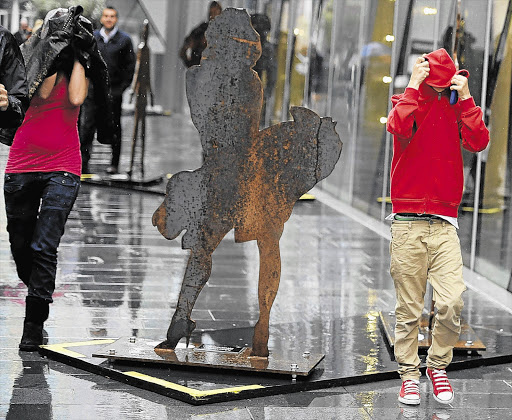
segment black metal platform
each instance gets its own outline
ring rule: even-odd
[[[454,347],[454,351],[485,351],[486,347],[468,323],[461,317],[461,332],[458,341]],[[422,314],[418,331],[418,347],[420,351],[426,351],[431,346],[432,340],[432,332],[429,328],[429,318],[428,314]],[[395,341],[394,336],[396,318],[394,312],[379,312],[380,320],[381,320],[388,343],[393,349]]]
[[[196,405],[225,401],[355,384],[397,378],[396,364],[392,359],[392,353],[382,329],[378,312],[370,312],[364,315],[344,318],[329,322],[307,323],[295,323],[271,325],[269,346],[272,352],[282,354],[309,351],[313,353],[326,353],[325,357],[307,377],[297,376],[296,380],[289,376],[263,374],[254,372],[212,369],[199,369],[195,366],[177,366],[146,364],[129,361],[111,361],[91,356],[107,345],[111,345],[118,339],[89,341],[42,346],[40,352],[46,356],[81,369]],[[503,335],[491,330],[480,332],[480,337],[487,346],[486,352],[456,352],[449,369],[454,370],[503,363],[512,362],[512,336]],[[192,341],[225,346],[250,346],[253,328],[234,328],[224,330],[193,332]],[[160,341],[148,342],[152,347]],[[426,366],[422,365],[423,373]]]

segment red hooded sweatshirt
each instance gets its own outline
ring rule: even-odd
[[[432,87],[449,87],[452,77],[457,73],[453,61],[443,48],[427,55],[430,69],[429,75],[421,85],[419,89],[407,88],[403,94],[395,95],[391,98],[393,106],[388,117],[387,130],[393,134],[393,156],[391,168],[391,198],[394,213],[437,214],[456,218],[463,191],[463,166],[461,146],[472,152],[479,152],[487,147],[489,140],[489,133],[482,119],[482,112],[471,97],[450,106],[449,99],[450,89],[437,93]]]

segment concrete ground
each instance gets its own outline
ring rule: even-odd
[[[17,419],[227,419],[231,420],[290,419],[512,419],[512,363],[454,371],[448,374],[457,396],[452,404],[444,407],[433,400],[430,386],[423,376],[421,384],[422,403],[417,407],[408,407],[398,403],[399,379],[200,406],[194,406],[31,354],[18,352],[24,313],[25,287],[17,278],[10,254],[6,230],[2,228],[0,234],[0,418]],[[69,220],[60,248],[56,291],[46,327],[51,343],[133,335],[163,340],[176,301],[187,256],[178,240],[166,241],[151,224],[151,215],[163,199],[160,195],[84,184]],[[342,211],[327,200],[318,199],[297,204],[285,230],[281,243],[283,268],[280,289],[272,311],[271,323],[328,320],[364,314],[369,311],[392,310],[394,303],[394,288],[388,272],[388,239],[367,226],[372,223],[361,216]],[[253,326],[258,316],[257,293],[258,254],[254,242],[235,244],[230,233],[215,252],[212,276],[196,304],[193,316],[200,328],[228,328],[233,322]],[[148,119],[147,174],[175,173],[200,166],[200,146],[197,133],[186,116],[153,116]],[[505,308],[477,288],[470,287],[465,296],[464,316],[478,334],[491,330],[505,337],[512,336],[512,307]],[[123,171],[128,169],[132,118],[124,115]],[[91,168],[100,173],[108,164],[108,147],[97,145]],[[8,149],[0,147],[0,169],[4,170]],[[0,226],[6,226],[3,197],[0,202]],[[345,357],[348,362],[352,356],[349,352]]]

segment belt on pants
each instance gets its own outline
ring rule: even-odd
[[[398,213],[394,215],[394,220],[401,221],[426,221],[430,222],[437,221],[441,221],[445,220],[435,215],[427,214],[404,213]]]

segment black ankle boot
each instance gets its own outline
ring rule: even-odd
[[[23,333],[21,341],[18,348],[23,351],[37,351],[40,345],[43,344],[43,326],[48,317],[49,311],[49,302],[40,298],[31,296],[27,296],[26,301],[26,312]]]

